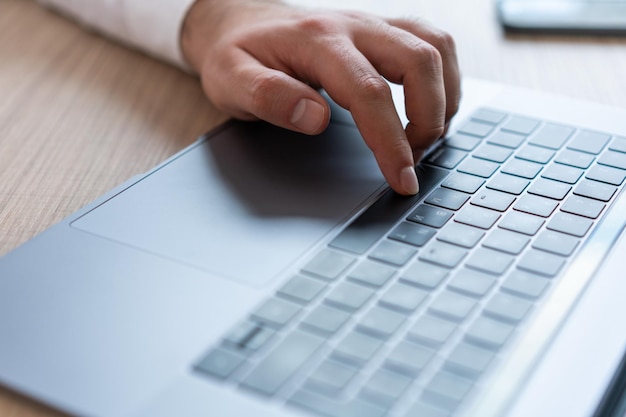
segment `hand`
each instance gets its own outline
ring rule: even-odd
[[[385,178],[394,190],[402,194],[416,194],[419,188],[414,167],[426,148],[443,135],[451,118],[457,111],[460,98],[460,78],[454,43],[449,35],[418,21],[401,19],[385,19],[361,13],[307,10],[297,8],[272,0],[197,0],[186,17],[181,40],[184,55],[190,64],[200,75],[205,93],[216,106],[230,115],[245,120],[262,119],[279,126],[308,134],[320,134],[329,123],[330,114],[329,105],[316,89],[322,87],[340,105],[350,111],[362,136],[372,151]],[[408,126],[403,127],[393,104],[390,89],[385,79],[404,86]]]

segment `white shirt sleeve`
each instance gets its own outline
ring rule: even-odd
[[[164,59],[185,69],[189,68],[183,57],[180,45],[180,34],[183,22],[187,12],[195,0],[37,0],[42,4],[50,6],[88,26],[115,39],[144,51],[151,55]]]

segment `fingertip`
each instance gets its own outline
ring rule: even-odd
[[[402,169],[400,176],[400,184],[402,188],[403,193],[409,195],[416,195],[419,191],[419,184],[416,173],[415,168],[411,166]]]
[[[299,100],[292,112],[290,119],[291,124],[298,130],[304,133],[311,134],[316,134],[322,132],[328,123],[329,117],[327,107],[314,100],[308,98],[304,98]]]

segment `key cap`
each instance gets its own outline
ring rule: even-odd
[[[595,181],[584,179],[576,188],[574,191],[575,195],[586,197],[605,202],[609,201],[617,191],[617,187]]]
[[[495,211],[474,206],[467,206],[455,217],[454,221],[483,229],[490,229],[502,215]]]
[[[219,379],[225,379],[231,376],[245,361],[245,356],[237,352],[226,350],[219,348],[214,348],[197,363],[194,367],[194,369]]]
[[[424,245],[434,236],[436,232],[435,230],[421,225],[408,223],[409,222],[404,222],[399,225],[390,233],[388,237],[393,240],[399,241],[419,247]]]
[[[522,320],[533,306],[531,302],[523,299],[502,293],[496,293],[491,299],[483,311],[485,315],[508,322],[516,323]]]
[[[458,130],[459,132],[474,136],[481,137],[481,138],[486,136],[493,130],[493,126],[489,124],[483,123],[476,121],[470,121],[461,126]]]
[[[224,339],[224,345],[242,354],[246,354],[255,351],[264,346],[267,341],[276,333],[267,327],[250,321],[244,321],[231,330]]]
[[[566,262],[562,257],[533,249],[524,254],[517,267],[523,270],[531,272],[548,277],[552,277],[556,276]]]
[[[515,201],[515,197],[508,194],[497,191],[491,190],[482,190],[471,199],[471,204],[474,205],[494,210],[502,212],[506,211],[513,203]]]
[[[626,177],[626,171],[625,171],[610,167],[601,165],[595,165],[586,173],[586,178],[598,181],[617,186],[621,185]]]
[[[606,151],[608,152],[603,153],[598,160],[598,164],[604,165],[624,170],[626,170],[626,154],[610,151]]]
[[[296,316],[300,312],[301,308],[300,306],[291,302],[277,298],[270,298],[253,312],[251,316],[253,320],[275,328],[279,328],[284,326]]]
[[[466,396],[469,392],[473,385],[471,381],[465,378],[443,371],[439,371],[427,385],[425,389],[423,398],[437,406],[449,409],[455,408]]]
[[[604,209],[606,205],[602,202],[587,198],[578,196],[570,196],[561,207],[561,211],[594,219],[598,218],[600,214]]]
[[[500,252],[485,248],[479,248],[472,254],[466,263],[467,267],[479,270],[494,275],[502,275],[510,266],[514,260],[513,256]]]
[[[451,148],[459,149],[465,151],[471,151],[481,142],[480,138],[478,138],[460,133],[457,133],[445,139],[445,145]]]
[[[391,286],[384,295],[380,298],[379,303],[381,306],[395,310],[404,313],[410,313],[417,309],[426,299],[429,296],[427,292],[411,286],[400,283],[396,283]]]
[[[499,224],[498,227],[508,230],[524,234],[531,236],[535,235],[544,223],[543,219],[536,216],[518,212],[509,212]]]
[[[499,164],[485,160],[472,157],[470,157],[460,164],[457,170],[460,172],[484,178],[489,178],[499,168]]]
[[[550,149],[557,150],[561,148],[574,132],[574,129],[570,127],[553,124],[547,124],[543,126],[530,138],[529,143],[538,146]]]
[[[572,254],[580,242],[580,240],[572,236],[557,232],[549,230],[542,232],[534,242],[532,246],[533,248],[564,256],[568,256]]]
[[[449,412],[443,410],[424,403],[420,400],[411,407],[405,417],[448,417],[450,416]]]
[[[487,185],[487,188],[504,192],[515,195],[520,195],[526,188],[530,183],[530,181],[519,177],[511,176],[512,175],[497,173],[491,180]]]
[[[408,332],[407,337],[411,340],[430,346],[439,346],[445,343],[455,331],[457,326],[452,322],[429,315],[424,315],[418,319],[418,320]]]
[[[336,251],[325,249],[318,253],[308,264],[303,267],[302,271],[329,280],[334,280],[339,277],[342,273],[354,263],[355,259],[354,257]]]
[[[374,295],[375,291],[368,288],[348,282],[342,282],[331,291],[326,297],[325,302],[326,303],[348,311],[355,311],[359,309]]]
[[[443,146],[438,149],[426,159],[426,163],[439,167],[449,169],[454,169],[467,155],[467,152],[455,149]]]
[[[494,110],[486,108],[481,108],[474,112],[470,119],[477,121],[494,125],[501,123],[506,117],[506,113],[504,113]]]
[[[424,204],[420,204],[407,218],[407,220],[432,227],[439,228],[443,226],[452,216],[453,212]]]
[[[532,162],[519,159],[513,159],[506,163],[501,170],[502,174],[503,173],[528,179],[532,179],[536,177],[541,170],[543,169],[543,165]]]
[[[516,295],[534,299],[539,298],[545,291],[549,285],[550,281],[545,278],[519,270],[514,270],[507,278],[501,287],[503,291]]]
[[[402,340],[387,357],[385,364],[384,363],[385,368],[407,375],[416,376],[424,369],[435,355],[435,350]]]
[[[336,395],[340,391],[345,388],[350,381],[355,377],[358,372],[357,368],[331,360],[324,360],[318,367],[307,381],[307,386],[323,393],[330,395]]]
[[[615,151],[619,152],[626,153],[626,138],[616,137],[609,146],[609,149]]]
[[[479,316],[470,327],[465,335],[465,339],[470,343],[489,349],[499,349],[504,345],[514,331],[514,327],[508,324],[483,316]]]
[[[519,116],[512,116],[505,124],[502,128],[502,130],[514,132],[527,136],[533,132],[538,126],[540,122],[537,120]]]
[[[592,220],[576,215],[566,214],[568,213],[559,212],[551,219],[547,226],[548,229],[565,233],[579,237],[584,237],[593,224]]]
[[[387,339],[392,336],[397,329],[402,325],[406,317],[406,316],[391,310],[376,306],[372,308],[362,317],[357,326],[358,331],[383,339]]]
[[[399,397],[400,397],[413,381],[412,377],[394,372],[384,369],[380,369],[376,371],[365,385],[360,395],[362,398],[375,404],[382,404],[386,406],[391,407]]]
[[[418,257],[421,260],[445,267],[449,268],[453,268],[460,263],[463,258],[467,255],[467,251],[458,247],[441,242],[433,242],[430,246],[424,249]]]
[[[477,305],[474,299],[448,291],[444,291],[438,295],[430,306],[429,311],[433,314],[454,321],[461,321],[465,319]]]
[[[470,175],[459,173],[453,173],[442,183],[442,187],[466,193],[471,194],[475,193],[485,182],[483,179]]]
[[[560,152],[558,156],[555,160],[557,163],[583,169],[589,168],[594,160],[596,156],[585,153],[568,149],[565,149]]]
[[[400,280],[407,283],[428,289],[434,289],[448,276],[449,272],[448,270],[437,266],[419,261],[417,261],[411,265],[408,269],[401,274]]]
[[[286,336],[284,340],[266,357],[264,358],[242,382],[242,386],[253,390],[261,394],[270,396],[275,394],[309,359],[324,343],[324,339],[317,336],[299,331],[294,331]]]
[[[518,233],[501,229],[496,229],[491,233],[483,243],[485,247],[514,255],[520,254],[529,242],[531,238]]]
[[[445,368],[449,371],[462,376],[470,378],[476,377],[483,373],[494,358],[493,352],[474,346],[465,343],[461,343],[452,350],[445,363]]]
[[[539,178],[533,182],[533,184],[528,188],[528,193],[531,194],[549,198],[556,200],[563,200],[572,188],[570,185],[559,182],[546,179],[542,178]]]
[[[552,164],[543,171],[541,177],[544,178],[559,181],[569,184],[574,184],[580,179],[584,172],[581,169],[559,164]]]
[[[333,356],[343,361],[360,366],[362,365],[371,359],[384,343],[381,339],[373,337],[363,333],[357,332],[352,332],[347,334],[344,338],[338,345],[333,353]]]
[[[592,154],[598,154],[606,145],[610,139],[610,136],[602,133],[587,131],[579,131],[572,139],[568,145],[568,149],[575,150]]]
[[[387,410],[358,398],[347,401],[330,399],[321,395],[306,391],[297,391],[289,400],[289,404],[304,408],[318,414],[329,417],[382,417],[387,414]]]
[[[549,149],[543,148],[537,146],[531,145],[526,145],[519,150],[514,157],[525,160],[542,164],[546,164],[555,156],[555,152]]]
[[[500,146],[512,149],[518,148],[525,140],[525,136],[516,133],[503,131],[499,131],[489,137],[487,142],[491,144]]]
[[[395,273],[395,268],[375,262],[366,260],[358,264],[356,268],[347,275],[349,279],[357,282],[375,287],[380,287],[387,283]]]
[[[444,188],[439,188],[432,192],[429,196],[425,201],[427,203],[436,206],[453,210],[457,210],[461,208],[469,198],[467,194],[452,190]]]
[[[500,164],[505,162],[512,155],[513,151],[510,149],[502,147],[495,145],[488,144],[484,144],[474,152],[473,157],[489,161]]]
[[[292,278],[278,290],[278,295],[287,298],[300,304],[307,304],[317,297],[326,287],[327,285],[321,281],[305,277],[301,275],[297,275]]]
[[[558,205],[558,201],[535,195],[527,194],[520,197],[514,207],[515,210],[531,214],[542,217],[549,217],[556,209]]]
[[[466,248],[473,248],[485,234],[484,230],[458,223],[451,223],[442,230],[437,237],[438,240],[449,243]]]
[[[401,266],[407,263],[417,252],[417,250],[410,246],[388,240],[384,240],[375,248],[372,251],[369,255],[370,258],[383,262],[398,266]]]
[[[450,282],[448,285],[448,289],[473,297],[483,297],[492,288],[496,281],[496,279],[489,275],[467,269],[461,269]]]
[[[303,329],[309,330],[327,335],[336,333],[352,316],[350,313],[322,304],[321,304],[312,311],[302,322]]]

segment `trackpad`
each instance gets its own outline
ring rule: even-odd
[[[284,270],[356,209],[384,183],[373,156],[354,127],[334,122],[322,135],[311,137],[288,132],[263,123],[232,123],[209,139],[197,145],[119,194],[72,223],[72,227],[148,252],[206,270],[217,276],[236,280],[260,287]]]

